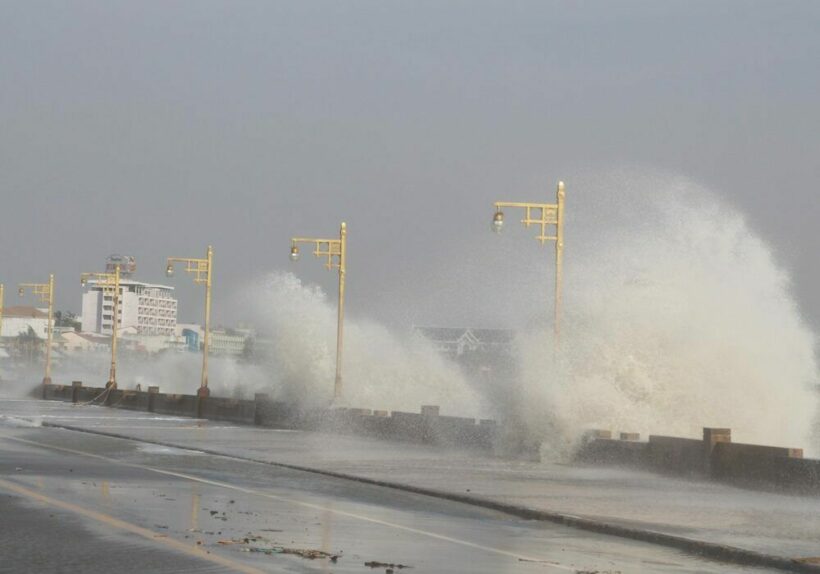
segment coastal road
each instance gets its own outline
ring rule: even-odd
[[[177,448],[44,426],[41,421],[84,421],[125,432],[140,427],[171,440],[180,432],[196,434],[200,428],[228,439],[242,427],[107,409],[28,400],[0,400],[0,572],[387,572],[413,568],[407,572],[468,572],[475,573],[530,572],[615,573],[650,572],[703,573],[742,571],[769,572],[707,561],[675,550],[516,517],[473,506],[317,474],[202,453],[193,447]],[[275,433],[279,442],[288,440],[276,431],[257,430],[260,448]]]

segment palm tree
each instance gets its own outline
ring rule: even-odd
[[[29,325],[26,332],[22,332],[14,339],[13,347],[18,357],[24,359],[28,364],[32,364],[38,361],[42,352],[43,342],[31,326]]]

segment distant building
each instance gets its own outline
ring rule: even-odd
[[[2,323],[2,327],[0,332],[0,336],[5,337],[16,337],[22,334],[24,335],[28,333],[30,328],[38,338],[46,339],[48,334],[48,314],[46,310],[28,306],[17,306],[3,308]]]
[[[452,358],[456,358],[469,353],[476,353],[509,354],[515,337],[515,332],[511,330],[496,329],[461,328],[439,327],[424,327],[416,326],[413,330],[432,343],[439,352]]]
[[[516,333],[512,330],[496,329],[435,327],[422,327],[416,326],[413,331],[428,340],[440,354],[457,363],[467,375],[475,380],[494,381],[502,381],[509,380],[515,372],[515,362],[513,358],[513,347]]]
[[[133,328],[135,333],[141,335],[174,335],[177,318],[177,301],[174,296],[174,288],[169,286],[145,283],[126,279],[120,281],[120,295],[118,321],[118,328]],[[82,301],[82,332],[110,335],[113,327],[113,293],[104,293],[103,288],[97,281],[89,280]]]
[[[106,272],[111,273],[120,268],[120,296],[117,322],[118,328],[123,330],[125,334],[156,336],[170,336],[175,334],[177,314],[177,301],[174,296],[174,288],[170,286],[146,283],[133,280],[133,276],[136,271],[136,260],[134,256],[112,255],[106,259]],[[113,292],[104,292],[104,288],[97,280],[88,280],[87,291],[83,294],[81,320],[82,332],[110,335],[114,326],[113,307]]]
[[[210,333],[210,352],[215,355],[222,355],[237,356],[242,355],[245,349],[246,342],[251,335],[251,332],[246,330],[212,330]]]
[[[106,337],[101,335],[85,334],[71,331],[62,333],[55,341],[55,346],[69,353],[96,351],[108,349],[110,344],[110,337]]]
[[[255,335],[253,329],[239,328],[217,328],[210,331],[210,348],[209,353],[213,355],[236,356],[242,355],[246,349],[246,342]],[[202,350],[204,331],[203,327],[198,324],[178,323],[176,329],[176,335],[183,338],[188,351],[197,352]]]

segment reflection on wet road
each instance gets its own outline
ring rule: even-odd
[[[671,550],[517,518],[471,506],[313,474],[207,455],[191,450],[177,449],[59,429],[26,427],[22,420],[0,422],[0,498],[4,514],[26,515],[31,541],[24,551],[7,553],[0,571],[27,572],[81,571],[86,572],[360,572],[399,572],[399,565],[412,567],[414,573],[427,572],[728,572],[739,568],[708,562]],[[46,539],[39,534],[41,524],[57,532]],[[81,568],[59,569],[67,559]],[[121,556],[121,568],[110,568],[115,556]]]

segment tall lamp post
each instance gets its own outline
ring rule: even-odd
[[[524,209],[524,217],[521,221],[527,228],[534,224],[540,228],[540,232],[536,239],[540,241],[542,245],[549,241],[555,241],[555,269],[554,310],[554,326],[556,343],[560,335],[561,297],[562,291],[562,267],[564,240],[564,215],[565,187],[563,181],[558,181],[555,204],[546,203],[494,202],[495,212],[493,219],[493,230],[498,233],[503,229],[504,221],[504,208]],[[554,235],[547,235],[549,226],[554,226]]]
[[[295,262],[300,258],[299,243],[308,243],[314,245],[313,254],[317,257],[326,257],[325,267],[329,270],[336,268],[339,272],[337,333],[336,369],[334,388],[334,400],[340,399],[342,394],[342,368],[343,346],[344,302],[346,267],[346,223],[342,222],[338,239],[328,239],[297,237],[291,239],[290,259]]]
[[[171,257],[167,258],[166,276],[171,277],[174,273],[174,263],[184,263],[186,272],[194,275],[194,283],[205,285],[205,319],[203,341],[203,358],[201,380],[201,384],[197,394],[201,397],[209,396],[208,381],[208,358],[210,342],[210,323],[211,301],[212,275],[213,249],[209,244],[205,259]]]
[[[2,322],[4,307],[3,308],[4,302],[4,284],[0,283],[0,343],[2,340]]]
[[[51,351],[53,335],[53,313],[54,291],[54,275],[50,273],[48,283],[21,283],[18,287],[18,293],[20,297],[24,296],[26,290],[30,290],[34,295],[39,297],[41,302],[47,303],[48,307],[47,339],[46,350],[44,385],[51,384]]]
[[[111,361],[109,377],[106,388],[117,389],[117,378],[116,374],[117,364],[117,349],[119,317],[120,279],[120,265],[114,265],[114,272],[99,273],[95,272],[81,273],[81,285],[86,286],[90,278],[95,284],[102,287],[103,297],[108,293],[112,293],[113,303],[112,333],[111,346]]]

